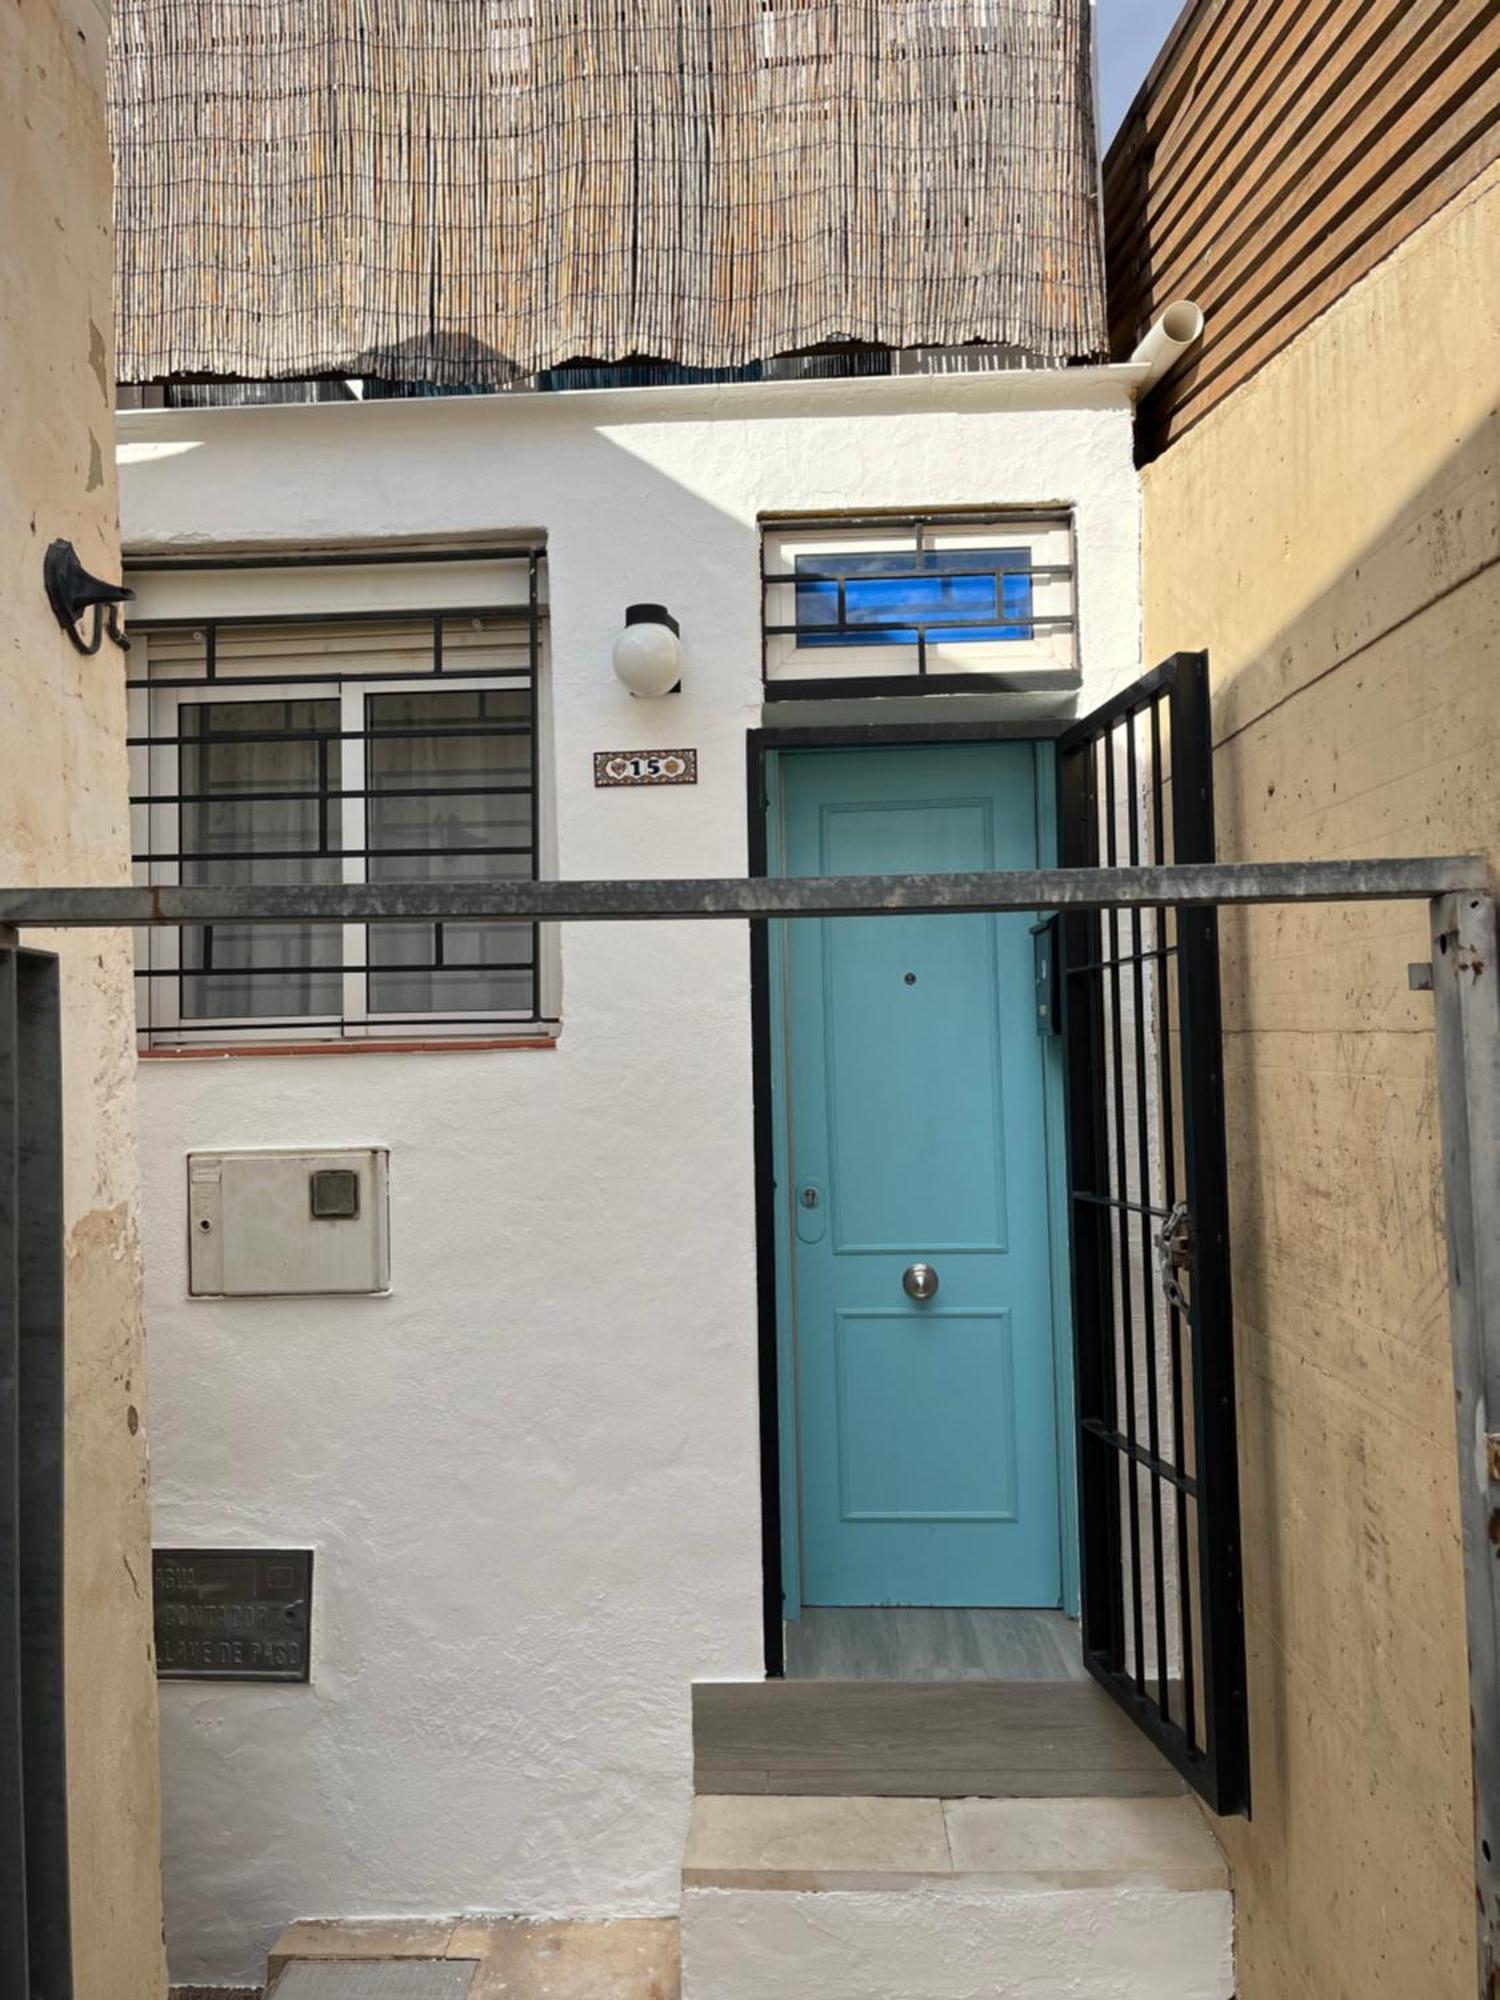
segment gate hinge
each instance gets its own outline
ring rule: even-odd
[[[1154,1238],[1163,1290],[1170,1305],[1183,1314],[1190,1312],[1190,1303],[1181,1286],[1181,1275],[1191,1271],[1194,1243],[1192,1215],[1186,1203],[1179,1202],[1172,1207]]]

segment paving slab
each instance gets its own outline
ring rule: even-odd
[[[305,1988],[308,1969],[320,1966],[378,1970],[384,1978],[400,1966],[451,1965],[450,1982],[462,1971],[464,2000],[679,2000],[679,1925],[676,1917],[545,1921],[482,1915],[432,1920],[380,1919],[341,1922],[303,1921],[288,1927],[272,1950],[267,2000],[314,2000],[313,1988]],[[364,1988],[346,1982],[329,1988],[330,2000],[366,2000]],[[380,1987],[368,2000],[386,2000],[387,1987]],[[433,1994],[446,2000],[448,1988],[433,1986]],[[304,1988],[287,1983],[294,1971]],[[395,1988],[389,2000],[405,2000]]]
[[[441,1958],[446,1956],[456,1917],[434,1919],[391,1919],[301,1920],[287,1927],[272,1947],[268,1960],[268,1977],[272,1979],[293,1960]]]
[[[539,1922],[511,1919],[466,1919],[456,1927],[449,1952],[474,1957],[479,1962],[465,2000],[680,2000],[679,1927],[676,1917],[598,1921]]]
[[[683,1869],[684,1887],[761,1889],[895,1887],[913,1879],[952,1872],[941,1802],[937,1799],[741,1795],[696,1798],[693,1807]]]
[[[943,1810],[955,1874],[991,1885],[1028,1889],[1086,1889],[1136,1886],[1191,1891],[1228,1889],[1228,1866],[1196,1801],[1188,1798],[1108,1798],[1092,1799],[973,1799],[944,1801]]]

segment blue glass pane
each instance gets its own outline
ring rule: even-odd
[[[837,645],[916,645],[920,624],[929,643],[990,643],[1031,639],[1032,588],[1026,549],[946,550],[910,552],[805,555],[796,559],[797,574],[812,573],[795,587],[798,647]]]

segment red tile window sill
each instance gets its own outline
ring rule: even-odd
[[[139,1061],[194,1061],[222,1059],[411,1054],[442,1054],[556,1049],[556,1036],[534,1038],[361,1040],[272,1043],[249,1043],[196,1047],[176,1046],[138,1050]]]

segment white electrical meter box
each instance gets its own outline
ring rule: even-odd
[[[381,1293],[389,1290],[388,1157],[384,1148],[313,1151],[282,1150],[197,1153],[188,1155],[189,1294],[234,1297]]]

